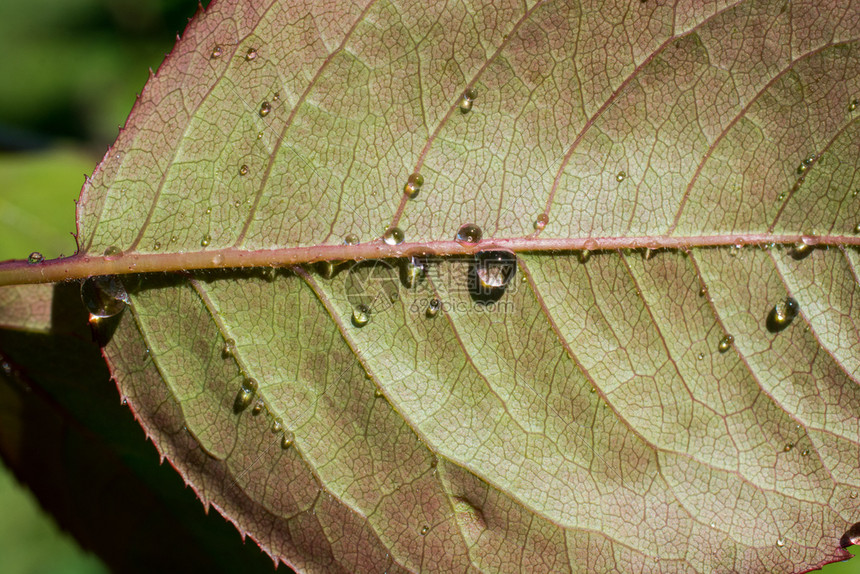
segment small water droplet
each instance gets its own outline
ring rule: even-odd
[[[804,449],[801,453],[801,455],[805,457],[809,455],[810,454],[810,450],[808,449]]]
[[[592,251],[585,249],[580,251],[579,250],[578,258],[580,262],[581,263],[585,263],[590,259]]]
[[[382,237],[383,241],[387,244],[392,246],[402,244],[405,238],[403,231],[397,227],[391,227],[385,231]]]
[[[234,353],[236,348],[236,344],[234,339],[230,338],[225,340],[224,345],[222,351],[222,357],[225,358],[232,357]]]
[[[626,177],[626,173],[623,171],[619,171],[616,176],[617,183],[618,182],[623,182]]]
[[[250,377],[243,382],[235,398],[233,408],[234,413],[238,414],[245,410],[249,406],[253,399],[258,387],[257,381]]]
[[[441,307],[441,303],[439,299],[433,298],[429,300],[427,308],[425,312],[426,317],[431,318],[436,317]]]
[[[209,208],[206,209],[206,215],[211,214],[212,210],[210,206]]]
[[[422,186],[424,182],[424,178],[421,174],[416,172],[412,174],[408,177],[407,181],[404,187],[404,192],[410,199],[416,197]]]
[[[858,106],[858,99],[852,99],[850,103],[849,102],[848,111],[852,112],[856,110]]]
[[[473,89],[470,88],[465,91],[461,97],[459,104],[460,111],[465,114],[471,111],[473,106],[473,103],[477,96],[477,92]]]
[[[272,108],[271,104],[267,101],[263,101],[260,108],[259,113],[260,116],[263,117],[267,116],[272,110]]]
[[[246,61],[252,61],[256,59],[258,54],[255,48],[249,48],[246,53],[245,57]]]
[[[220,58],[223,54],[223,50],[221,46],[216,44],[213,48],[211,52],[211,58],[214,59]]]
[[[424,272],[424,268],[420,260],[414,257],[412,257],[405,261],[402,270],[402,282],[407,289],[412,289],[419,283],[423,276]]]
[[[265,406],[264,402],[260,399],[258,399],[256,403],[254,405],[251,412],[255,416],[260,414],[263,410]]]
[[[477,244],[481,239],[482,235],[482,231],[480,227],[472,223],[465,223],[459,228],[455,238],[456,241],[461,244]]]
[[[153,250],[156,251],[160,250],[161,246],[162,246],[160,242],[159,241],[155,241],[153,245]]]
[[[283,422],[281,418],[275,418],[272,425],[271,430],[272,434],[277,434],[282,432],[284,428]]]
[[[593,394],[596,393],[597,390],[596,387],[594,387],[592,386],[589,392]]]
[[[789,452],[794,448],[794,444],[792,443],[788,443],[783,447],[784,452]]]
[[[282,449],[289,449],[293,445],[294,439],[294,434],[291,432],[286,432],[282,437],[281,441],[281,445]]]
[[[36,264],[40,263],[44,261],[44,256],[39,252],[34,251],[29,255],[27,260],[29,264]]]
[[[854,226],[853,231],[856,234],[860,234],[860,223],[859,223]]]
[[[711,529],[712,528],[716,528],[716,524],[713,520],[710,524]]]
[[[256,136],[258,140],[261,140],[263,137],[264,133],[261,131],[259,132],[258,132],[257,136]]]
[[[778,303],[773,307],[767,316],[765,324],[768,331],[772,333],[777,333],[788,327],[797,315],[799,311],[799,304],[792,298],[788,296],[785,300]]]
[[[699,354],[698,352],[697,359],[699,360],[703,360],[705,357],[704,353],[700,352]]]
[[[858,494],[856,491],[852,491],[849,495],[849,498],[852,499],[856,499],[858,498]]]
[[[736,244],[730,247],[729,254],[730,256],[735,257],[738,255],[743,247],[743,244],[739,243],[736,243]]]
[[[344,239],[344,244],[347,245],[357,245],[361,242],[360,241],[358,236],[354,234],[348,234]]]
[[[280,93],[275,91],[272,97],[272,101],[277,102],[281,101],[280,100]]]
[[[784,201],[786,197],[786,194],[787,193],[783,192],[778,195],[777,200],[781,202],[782,201]]]
[[[426,536],[429,533],[430,527],[425,525],[421,530],[421,534],[422,536]]]
[[[376,398],[382,398],[384,397],[384,393],[383,392],[379,387],[375,387],[374,392],[375,399]]]
[[[249,172],[249,167],[245,164],[243,164],[239,169],[239,174],[240,176],[244,176],[248,174]]]
[[[719,341],[718,348],[719,353],[726,353],[732,346],[735,338],[731,335],[726,335]]]
[[[779,537],[776,542],[776,546],[781,548],[785,546],[785,542],[784,538],[780,537]]]
[[[122,256],[123,254],[122,250],[115,246],[110,246],[105,249],[104,254],[104,258],[107,260],[113,260],[118,258]]]
[[[540,213],[537,217],[534,223],[534,228],[539,231],[544,229],[547,225],[549,221],[549,216],[545,213]]]
[[[207,233],[201,240],[201,246],[206,247],[210,244],[211,240],[211,236]]]
[[[97,276],[86,279],[81,285],[81,298],[91,317],[99,319],[112,317],[118,314],[125,308],[129,301],[128,295],[123,285],[119,279],[113,276]]]
[[[359,304],[353,309],[352,320],[353,325],[357,327],[362,327],[366,325],[370,320],[370,310],[368,306],[364,304]]]
[[[703,297],[707,295],[708,294],[708,290],[707,286],[702,286],[699,288],[698,295],[701,297]]]

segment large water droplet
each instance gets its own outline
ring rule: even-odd
[[[461,244],[476,244],[482,239],[482,230],[478,225],[471,223],[461,225],[454,239]]]
[[[403,231],[397,227],[391,227],[385,231],[382,238],[385,243],[392,246],[402,244],[405,238]]]
[[[860,522],[854,524],[844,533],[840,539],[840,545],[842,548],[846,548],[852,545],[860,545]]]
[[[243,382],[235,398],[233,408],[234,413],[239,414],[247,408],[253,400],[257,390],[258,384],[256,380],[250,377]]]
[[[791,257],[795,260],[801,260],[811,255],[815,248],[813,245],[803,242],[799,242],[794,245],[790,248],[788,252]]]
[[[263,117],[267,116],[272,110],[272,108],[271,104],[267,101],[263,101],[260,108],[259,113],[260,116]]]
[[[777,333],[788,327],[799,312],[799,304],[792,298],[788,296],[785,300],[778,303],[773,307],[767,316],[766,321],[766,327],[769,332],[773,333]]]
[[[359,304],[353,309],[352,320],[353,325],[357,327],[362,327],[366,325],[370,320],[370,310],[368,306],[364,304]]]
[[[585,263],[590,259],[592,251],[585,249],[580,251],[579,250],[578,258],[580,262],[584,264]]]
[[[424,273],[424,268],[422,263],[419,259],[412,257],[405,261],[402,267],[402,272],[401,279],[404,286],[408,289],[414,288],[420,281]]]
[[[234,339],[230,338],[225,340],[224,345],[222,349],[222,358],[228,358],[233,356],[235,352],[236,348],[236,344]]]
[[[410,198],[416,197],[422,186],[424,182],[423,176],[419,173],[412,173],[408,178],[406,183],[404,187],[404,193]]]
[[[86,279],[81,285],[81,299],[91,317],[99,319],[112,317],[118,314],[125,308],[129,301],[128,295],[123,285],[119,279],[113,276],[98,276]]]
[[[34,251],[29,255],[27,260],[29,264],[36,264],[40,263],[44,260],[44,256],[39,252]]]
[[[508,251],[498,250],[500,251],[483,251],[476,254],[468,273],[468,289],[472,300],[479,304],[488,305],[497,301],[503,296],[508,286],[516,273],[517,262],[515,253]]]
[[[719,341],[718,346],[718,351],[721,353],[726,353],[732,346],[735,338],[731,335],[727,334]]]

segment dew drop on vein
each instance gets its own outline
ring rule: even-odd
[[[726,334],[719,342],[718,345],[718,351],[721,353],[725,353],[733,346],[734,340],[734,336]]]
[[[233,356],[236,349],[236,345],[235,340],[231,338],[227,338],[224,343],[222,350],[222,358],[228,358]]]
[[[455,239],[458,243],[465,245],[479,243],[482,237],[482,231],[480,227],[473,223],[465,223],[458,230]]]
[[[275,418],[272,425],[271,430],[272,434],[277,434],[283,431],[284,427],[283,422],[281,418]]]
[[[234,400],[233,411],[238,414],[245,410],[250,405],[253,400],[257,390],[258,384],[256,380],[252,378],[247,378],[242,384]]]
[[[294,435],[291,431],[286,431],[282,437],[281,442],[281,446],[283,450],[289,449],[293,445],[294,441]]]
[[[513,252],[504,250],[495,250],[493,251],[483,251],[476,254],[475,259],[476,274],[482,285],[487,288],[499,288],[504,289],[515,275],[517,266],[517,260],[516,256]]]
[[[44,256],[39,252],[33,251],[35,252],[30,253],[27,260],[29,264],[36,264],[40,263],[44,261]]]
[[[211,240],[211,236],[207,233],[201,240],[200,246],[205,247],[206,247],[210,244]]]
[[[547,225],[549,221],[549,216],[545,213],[540,213],[537,217],[534,223],[534,230],[540,231],[544,229]]]
[[[384,233],[382,237],[383,241],[388,245],[394,246],[403,243],[405,236],[403,232],[400,228],[396,227],[392,227],[387,229]]]
[[[785,540],[783,537],[779,537],[776,542],[776,546],[781,548],[785,546]]]
[[[795,244],[790,248],[788,252],[791,257],[795,260],[802,260],[811,255],[815,248],[813,245],[804,242],[800,242]]]
[[[404,193],[409,199],[415,198],[423,185],[424,179],[422,175],[416,172],[412,174],[407,178],[407,182],[404,186]]]
[[[129,302],[128,293],[120,280],[113,276],[97,276],[86,279],[81,285],[81,299],[91,318],[101,319],[113,317],[121,312]]]
[[[357,245],[361,242],[360,241],[358,236],[354,234],[349,234],[345,236],[344,240],[344,244],[347,245]]]
[[[123,254],[122,250],[115,246],[110,246],[105,249],[103,256],[107,260],[113,260],[118,258],[122,256]]]

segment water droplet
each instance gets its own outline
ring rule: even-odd
[[[235,398],[233,408],[234,413],[238,414],[245,410],[249,406],[253,399],[258,387],[257,381],[250,377],[243,382]]]
[[[255,416],[260,414],[263,410],[265,406],[264,402],[260,399],[258,399],[256,403],[254,405],[251,412]]]
[[[643,253],[643,258],[647,261],[651,259],[656,255],[657,251],[656,249],[647,248]]]
[[[594,388],[593,385],[590,390],[590,393],[596,393],[597,390],[595,386]]]
[[[425,312],[426,317],[431,318],[436,317],[441,307],[441,303],[439,299],[433,298],[429,300],[427,308]]]
[[[795,260],[801,260],[807,257],[814,251],[815,247],[807,243],[801,242],[795,244],[790,248],[788,252],[791,257]]]
[[[849,498],[852,499],[856,499],[858,498],[858,494],[856,491],[852,491],[849,495]]]
[[[424,182],[424,178],[421,174],[416,172],[412,174],[408,177],[407,181],[404,187],[404,192],[410,199],[416,197],[422,186]]]
[[[592,251],[585,249],[580,251],[579,250],[578,258],[580,262],[581,263],[585,263],[590,259]]]
[[[705,356],[704,353],[700,352],[699,354],[698,352],[697,359],[699,360],[703,360]]]
[[[91,317],[99,319],[113,317],[122,311],[129,301],[128,295],[123,285],[119,279],[113,276],[99,276],[86,279],[81,285],[81,298]]]
[[[486,288],[500,288],[504,289],[515,275],[517,266],[517,260],[516,255],[510,251],[497,250],[499,251],[483,251],[476,254],[475,259],[475,264],[477,277],[480,281],[482,286]]]
[[[549,216],[545,213],[540,213],[537,217],[534,223],[534,228],[539,231],[544,229],[549,221]]]
[[[856,110],[858,106],[858,102],[859,103],[857,99],[853,99],[849,104],[848,109],[849,112],[852,112]]]
[[[160,242],[159,241],[155,241],[153,245],[153,250],[157,251],[160,250],[161,246],[162,246]]]
[[[208,233],[202,238],[201,242],[201,246],[205,247],[209,245],[211,241],[211,237]]]
[[[233,356],[236,348],[236,344],[234,339],[229,338],[225,340],[224,345],[222,351],[222,357],[225,358]]]
[[[240,176],[244,176],[248,174],[249,172],[249,167],[245,164],[243,164],[239,169],[239,174]]]
[[[364,304],[359,304],[353,309],[352,322],[354,326],[359,327],[363,327],[369,322],[370,318],[370,310],[368,306]]]
[[[781,548],[781,547],[785,546],[785,542],[784,538],[780,537],[779,537],[776,542],[776,546]]]
[[[708,290],[707,286],[702,286],[699,288],[698,295],[701,297],[703,297],[707,295],[708,294]]]
[[[794,444],[792,443],[788,443],[783,447],[784,452],[789,452],[794,448]]]
[[[852,545],[860,545],[860,522],[854,524],[844,533],[840,539],[840,546],[843,548],[847,548]]]
[[[382,237],[383,241],[387,244],[392,246],[402,244],[405,238],[403,231],[397,227],[391,227],[385,231]]]
[[[272,101],[276,102],[280,101],[280,93],[278,92],[274,92],[272,99]]]
[[[122,250],[115,246],[110,246],[105,249],[104,254],[104,258],[107,260],[113,260],[118,258],[122,256],[123,254]]]
[[[860,234],[860,223],[859,223],[854,226],[853,231],[856,234]]]
[[[344,239],[344,244],[347,245],[357,245],[361,242],[360,241],[358,236],[354,234],[348,234]]]
[[[267,116],[272,110],[272,108],[271,104],[267,101],[263,101],[260,108],[259,113],[260,116],[263,117]]]
[[[778,201],[784,201],[786,197],[786,193],[785,192],[781,192],[777,198]]]
[[[736,244],[730,247],[729,254],[730,256],[735,257],[739,254],[741,249],[743,248],[743,244],[739,243]]]
[[[282,437],[281,441],[281,445],[282,449],[289,449],[293,445],[294,439],[294,434],[291,432],[286,432]]]
[[[320,276],[326,279],[330,279],[334,276],[335,272],[335,266],[334,262],[330,261],[320,261],[315,264],[316,269]]]
[[[623,171],[619,171],[616,176],[617,183],[618,182],[623,182],[626,177],[626,173]]]
[[[425,525],[421,530],[421,534],[422,536],[426,536],[429,533],[430,527]]]
[[[713,520],[710,524],[711,529],[712,528],[716,528],[716,524]]]
[[[402,281],[404,286],[408,289],[414,288],[419,282],[423,276],[424,272],[423,264],[416,257],[410,257],[404,264],[402,271]]]
[[[27,260],[29,264],[36,264],[40,263],[44,260],[44,256],[39,252],[34,251],[29,255]]]
[[[724,353],[728,351],[732,346],[735,338],[731,335],[725,335],[719,342],[718,346],[718,350],[720,353]]]
[[[799,305],[793,298],[788,297],[783,301],[777,303],[767,316],[765,324],[768,331],[772,333],[776,333],[781,331],[788,327],[797,315],[799,311]]]
[[[210,207],[206,209],[206,214],[211,214],[212,209],[210,208],[212,207]]]
[[[461,244],[476,244],[481,240],[482,234],[481,228],[475,224],[471,223],[461,225],[454,239]]]
[[[211,53],[211,58],[214,59],[220,58],[223,54],[223,50],[221,46],[219,45],[215,45],[212,50]]]
[[[281,418],[275,418],[272,425],[271,430],[272,434],[277,434],[282,432],[284,428],[283,422]]]
[[[801,455],[805,457],[809,455],[810,454],[810,450],[808,449],[804,449],[801,453]]]
[[[252,61],[256,59],[258,54],[255,48],[249,48],[246,53],[245,57],[246,61]]]
[[[263,137],[264,133],[261,131],[259,132],[258,132],[257,136],[256,136],[258,140],[261,140]]]
[[[384,397],[384,393],[383,392],[379,387],[375,387],[374,392],[375,399],[376,398],[382,398]]]
[[[460,101],[459,106],[461,113],[467,113],[471,111],[473,106],[473,103],[477,96],[477,92],[473,89],[470,88],[465,91],[461,97]]]

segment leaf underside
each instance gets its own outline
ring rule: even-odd
[[[305,268],[142,278],[105,351],[115,379],[158,446],[199,492],[272,555],[306,572],[802,571],[847,556],[838,539],[860,516],[860,256],[853,240],[860,217],[860,111],[850,104],[860,93],[860,2],[609,3],[597,7],[573,2],[459,4],[275,2],[267,6],[223,0],[199,15],[142,95],[124,130],[83,192],[78,213],[81,253],[174,253],[218,249],[252,250],[340,244],[348,234],[372,242],[396,224],[416,246],[451,240],[462,223],[477,223],[487,240],[530,236],[541,213],[547,220],[538,237],[687,237],[691,251],[634,252],[519,254],[516,275],[496,304],[479,306],[464,285],[463,262],[453,258],[436,261],[433,273],[374,311],[366,326],[355,326],[352,270],[322,275]],[[695,248],[698,236],[808,234],[829,244],[802,258],[787,248]],[[767,314],[790,296],[801,313],[782,330],[767,329]],[[237,408],[237,392],[253,377],[261,413]],[[412,172],[421,172],[425,182],[414,200],[401,192]],[[466,89],[477,92],[468,114],[459,108]],[[383,278],[399,285],[398,269],[382,267]],[[435,317],[426,312],[430,298],[443,302]]]

